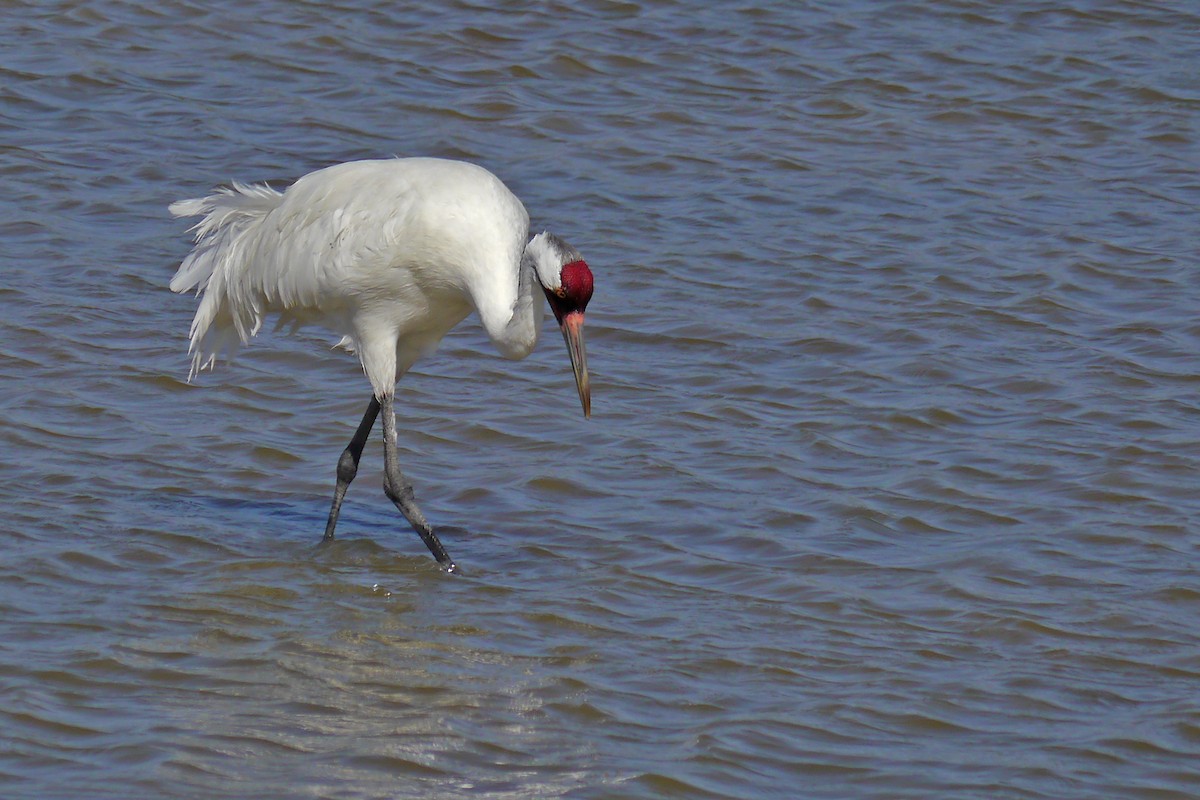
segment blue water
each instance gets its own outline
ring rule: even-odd
[[[0,505],[6,511],[0,573],[0,790],[4,798],[210,797],[1193,798],[1200,781],[1198,498],[1197,149],[1194,11],[1152,3],[787,3],[747,6],[572,1],[503,8],[255,1],[239,4],[18,3],[7,5],[0,38]],[[165,205],[235,179],[285,185],[326,164],[396,154],[464,158],[491,168],[526,202],[534,221],[578,245],[597,275],[587,328],[594,411],[584,422],[556,332],[525,362],[500,360],[472,318],[399,385],[400,455],[420,501],[465,575],[443,575],[380,491],[380,444],[369,443],[333,546],[319,546],[338,460],[370,393],[357,365],[320,329],[261,335],[234,362],[187,384],[186,334],[196,303],[165,288],[190,240]]]

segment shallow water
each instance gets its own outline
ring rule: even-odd
[[[0,502],[7,513],[0,575],[0,794],[6,798],[212,797],[1193,798],[1200,783],[1198,519],[1200,283],[1196,273],[1200,91],[1195,68],[1196,13],[1152,2],[784,3],[756,6],[566,0],[511,13],[460,2],[437,9],[365,3],[6,3],[0,38]],[[188,385],[185,337],[195,302],[165,289],[189,241],[164,206],[234,178],[278,185],[332,162],[394,154],[464,157],[494,169],[524,200],[535,220],[578,245],[598,275],[587,327],[595,413],[584,422],[556,332],[525,362],[500,360],[473,318],[400,383],[400,452],[421,502],[466,575],[443,575],[379,490],[381,447],[370,443],[333,546],[319,547],[336,463],[369,395],[357,365],[321,330],[260,336],[236,361]]]

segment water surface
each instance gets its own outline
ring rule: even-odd
[[[1198,472],[1200,285],[1196,270],[1200,99],[1193,14],[1184,4],[1021,2],[694,4],[565,0],[502,11],[471,4],[109,2],[7,3],[0,32],[0,503],[5,512],[0,588],[0,793],[7,798],[483,797],[492,798],[1194,798],[1200,783]],[[357,365],[321,330],[262,335],[234,362],[188,385],[185,337],[195,302],[165,289],[189,242],[165,205],[235,178],[277,185],[334,162],[395,154],[466,158],[495,170],[524,200],[535,220],[580,247],[598,275],[588,323],[594,418],[581,419],[566,356],[553,329],[526,362],[499,359],[472,318],[402,382],[398,394],[401,454],[422,505],[466,575],[444,576],[380,491],[380,446],[369,444],[334,545],[319,547],[336,463],[369,395]]]

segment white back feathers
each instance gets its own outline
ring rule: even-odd
[[[194,228],[197,244],[169,285],[173,291],[199,290],[202,298],[191,328],[192,377],[257,333],[267,313],[279,313],[282,322],[319,323],[339,333],[358,354],[376,391],[388,391],[401,374],[474,308],[499,349],[508,356],[525,355],[536,341],[534,319],[541,302],[520,280],[522,254],[528,231],[528,216],[519,200],[490,172],[468,163],[424,158],[350,162],[307,174],[282,193],[265,186],[234,185],[206,197],[174,203],[169,209],[177,216],[204,216]],[[514,310],[526,317],[514,326]]]

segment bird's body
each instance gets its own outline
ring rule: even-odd
[[[264,186],[241,186],[206,198],[175,203],[170,210],[179,216],[210,215],[197,229],[202,240],[171,282],[172,291],[205,290],[192,331],[193,372],[211,366],[222,351],[231,351],[260,329],[266,314],[278,312],[281,323],[319,324],[344,336],[342,343],[358,352],[376,394],[383,394],[421,356],[433,348],[448,331],[475,309],[493,342],[504,355],[519,358],[528,354],[536,343],[545,305],[530,281],[521,282],[521,258],[528,234],[528,215],[520,201],[491,173],[470,163],[427,158],[349,162],[310,173],[281,193]]]
[[[473,164],[430,158],[355,161],[309,173],[282,193],[265,186],[234,185],[207,197],[177,202],[169,208],[175,216],[200,216],[194,250],[182,263],[169,287],[176,293],[196,289],[202,294],[191,330],[192,374],[212,366],[222,353],[232,353],[260,329],[267,314],[278,314],[280,323],[319,324],[342,335],[342,343],[357,353],[375,394],[361,438],[365,439],[382,402],[389,411],[396,381],[474,309],[497,350],[509,358],[522,358],[535,347],[544,312],[542,293],[549,299],[569,345],[585,414],[591,405],[581,338],[583,311],[591,294],[592,276],[576,250],[549,233],[528,240],[528,214],[519,199],[493,174]],[[326,536],[331,536],[344,489],[340,467],[339,487]]]

